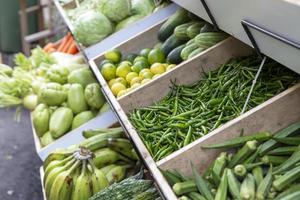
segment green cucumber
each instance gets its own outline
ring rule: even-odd
[[[189,40],[186,44],[186,46],[191,45],[193,43],[195,43],[195,38],[193,38]]]
[[[185,23],[190,21],[190,19],[188,16],[188,12],[185,10],[181,8],[180,8],[160,27],[158,34],[158,38],[160,41],[164,41],[172,35],[174,30],[177,26]]]
[[[199,54],[205,50],[207,49],[200,47],[198,47],[198,48],[194,50],[188,55],[188,59],[190,59]]]
[[[197,22],[190,22],[177,26],[174,30],[174,34],[177,39],[185,41],[189,40],[190,38],[187,34],[187,29],[191,26],[195,24]]]
[[[181,40],[179,40],[179,39],[174,36],[176,35],[172,35],[162,44],[161,49],[164,53],[166,55],[168,55],[172,50],[181,45],[185,42]]]
[[[198,45],[194,43],[191,44],[183,48],[181,52],[181,57],[183,60],[187,60],[189,55],[195,50],[198,48]]]
[[[182,50],[184,49],[185,45],[184,43],[183,45],[181,45],[177,47],[170,52],[167,57],[167,61],[170,63],[174,64],[178,64],[182,62],[183,61],[180,55]]]
[[[188,27],[186,31],[187,36],[192,39],[193,38],[197,36],[199,34],[200,34],[201,27],[202,28],[205,24],[205,22],[201,21],[203,22],[198,22]]]
[[[215,45],[216,44],[221,41],[228,37],[228,35],[222,32],[208,32],[206,33],[201,33],[195,37],[195,43],[200,47],[204,48],[208,48]]]

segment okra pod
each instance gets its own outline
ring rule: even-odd
[[[263,176],[263,170],[261,166],[258,166],[254,168],[253,167],[252,172],[253,176],[255,180],[256,185],[259,186],[263,179],[264,179]]]
[[[225,169],[227,162],[227,153],[223,152],[222,152],[218,158],[216,159],[212,168],[212,172],[211,170],[213,180],[216,185],[219,185],[222,174],[224,169]]]
[[[227,173],[226,169],[225,169],[220,182],[219,186],[217,190],[217,192],[215,196],[215,200],[226,200],[227,198],[228,184],[227,177]]]
[[[230,148],[239,147],[243,145],[248,141],[255,140],[258,142],[262,142],[267,140],[271,138],[272,136],[270,132],[259,132],[254,134],[240,137],[233,138],[229,140],[222,143],[209,145],[207,146],[202,146],[203,149],[209,149]]]
[[[280,199],[281,200],[296,200],[300,199],[300,191],[298,191],[288,194]]]
[[[285,162],[278,166],[274,172],[274,174],[279,174],[289,169],[294,165],[300,161],[300,145],[299,145],[296,150]]]
[[[240,194],[241,199],[244,200],[254,200],[255,198],[255,182],[254,178],[252,174],[247,174],[247,175],[241,185]]]
[[[191,199],[186,196],[181,196],[181,198],[180,196],[178,200],[189,200]]]
[[[236,165],[241,163],[247,159],[252,153],[256,151],[257,147],[257,141],[255,140],[251,140],[253,141],[247,141],[245,145],[240,149],[238,151],[233,157],[229,163],[228,166],[230,168],[234,167]]]
[[[165,171],[161,170],[163,171],[161,171],[164,176],[170,185],[172,186],[177,183],[181,182],[180,178],[179,178],[174,174],[167,170]]]
[[[277,179],[273,182],[273,186],[277,191],[281,191],[288,185],[299,178],[300,178],[300,166],[299,166],[292,169],[287,172],[281,177]]]
[[[238,200],[242,199],[240,197],[240,189],[241,185],[240,183],[235,176],[232,170],[233,169],[227,169],[227,178],[229,191],[231,195],[234,199]]]
[[[287,137],[283,138],[275,138],[273,139],[280,143],[290,145],[298,146],[300,143],[300,137]]]
[[[262,157],[261,160],[264,164],[271,164],[275,166],[279,165],[285,162],[289,157],[287,156],[276,156],[266,155]]]
[[[245,166],[243,165],[236,165],[234,168],[234,174],[239,177],[243,177],[247,174],[247,170]]]
[[[291,187],[284,191],[279,194],[274,200],[281,200],[281,199],[289,194],[300,191],[300,183],[296,184],[291,186]]]
[[[273,180],[272,171],[272,165],[269,169],[268,173],[267,174],[261,182],[260,184],[257,184],[258,186],[257,190],[256,195],[257,200],[265,200],[267,195],[269,192],[270,188],[272,184],[272,178]]]
[[[279,147],[272,150],[268,152],[267,151],[267,155],[280,156],[286,155],[289,156],[291,155],[296,151],[297,147],[298,146],[288,146],[286,147]]]
[[[175,194],[178,196],[192,192],[196,192],[197,191],[197,187],[195,182],[194,180],[191,180],[187,181],[174,184],[172,188]]]
[[[193,200],[205,200],[207,199],[200,194],[196,192],[192,192],[188,194],[188,197]]]

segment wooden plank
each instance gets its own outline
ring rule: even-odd
[[[233,58],[248,55],[253,52],[251,48],[237,40],[231,37],[210,48],[193,58],[180,64],[175,68],[170,71],[163,74],[154,81],[149,82],[142,86],[134,90],[118,99],[119,102],[124,111],[127,113],[136,108],[151,105],[166,96],[170,90],[170,86],[172,85],[171,80],[179,84],[191,84],[196,82],[200,80],[204,72],[207,72],[216,69],[219,65],[224,63]],[[131,47],[131,42],[126,45]]]
[[[225,124],[221,127],[213,131],[207,135],[186,146],[160,161],[156,163],[162,170],[171,169],[178,169],[186,175],[192,175],[190,164],[191,160],[201,172],[204,172],[212,161],[217,157],[221,150],[205,150],[201,149],[201,146],[225,141],[231,138],[238,137],[242,130],[243,129],[245,135],[251,134],[260,131],[269,131],[273,133],[276,132],[289,125],[300,120],[300,108],[299,104],[300,100],[300,84],[298,84],[285,91],[253,109],[245,113],[239,117]]]

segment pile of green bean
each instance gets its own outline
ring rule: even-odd
[[[130,119],[140,135],[151,154],[155,160],[159,160],[217,128],[240,115],[255,76],[259,68],[261,61],[257,56],[254,56],[244,58],[234,59],[225,64],[221,65],[217,70],[206,73],[202,80],[192,85],[178,85],[174,84],[169,94],[155,105],[137,109],[130,114]],[[298,82],[300,76],[283,66],[271,60],[267,60],[263,68],[255,86],[249,102],[246,108],[248,110],[260,104]]]

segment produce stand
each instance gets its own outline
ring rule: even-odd
[[[53,150],[61,148],[66,148],[70,146],[71,145],[80,143],[84,138],[82,135],[82,131],[87,129],[100,128],[106,128],[110,127],[114,125],[118,122],[114,114],[111,110],[108,111],[98,116],[79,127],[67,133],[52,143],[44,147],[42,147],[41,143],[39,138],[37,137],[36,132],[32,123],[32,116],[31,114],[31,119],[32,129],[35,145],[36,151],[40,158],[44,161],[45,159]]]
[[[48,147],[42,149],[34,133],[37,152],[42,159],[46,158],[49,153],[55,149],[69,146],[82,141],[81,131],[86,129],[94,128],[109,127],[115,123],[114,114],[132,142],[140,157],[165,199],[172,200],[178,199],[160,170],[167,170],[174,169],[179,170],[186,175],[193,175],[190,166],[190,160],[202,174],[221,151],[215,150],[203,150],[200,146],[228,140],[239,135],[242,129],[246,136],[263,130],[273,133],[291,124],[300,120],[300,109],[298,104],[300,96],[300,85],[297,84],[232,120],[217,128],[200,138],[158,161],[154,160],[140,136],[127,116],[135,109],[151,105],[165,97],[169,92],[174,80],[178,84],[185,85],[194,83],[202,79],[205,73],[215,69],[222,64],[233,58],[250,55],[256,51],[270,57],[300,74],[298,65],[300,33],[297,26],[290,26],[300,19],[298,2],[294,1],[278,1],[254,2],[243,1],[237,2],[229,1],[209,1],[206,10],[201,2],[192,0],[184,1],[173,1],[177,4],[199,16],[210,23],[212,15],[218,27],[232,36],[207,49],[194,57],[181,63],[175,68],[163,74],[140,87],[134,89],[120,98],[116,98],[99,70],[99,64],[104,58],[104,52],[112,48],[116,48],[122,51],[126,55],[130,53],[137,53],[143,48],[151,47],[158,42],[156,34],[161,26],[179,7],[173,4],[108,37],[99,43],[86,48],[79,44],[78,45],[88,61],[90,67],[101,86],[102,91],[110,105],[112,110],[94,119],[75,130],[67,134]],[[59,2],[55,1],[56,6],[64,19],[71,32],[73,28]],[[241,23],[244,19],[244,26],[250,28],[250,34],[246,33]],[[43,173],[42,167],[40,171],[42,179]],[[282,9],[286,11],[284,15],[277,13],[283,13]],[[265,17],[272,14],[272,18]],[[253,36],[252,41],[248,39]],[[254,50],[251,46],[257,47]]]

